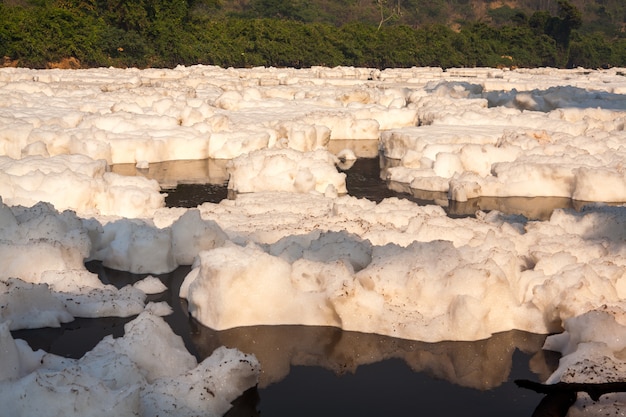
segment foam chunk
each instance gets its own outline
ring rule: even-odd
[[[346,193],[345,174],[337,172],[335,165],[338,161],[336,157],[328,152],[321,150],[304,154],[288,149],[268,150],[254,152],[244,157],[234,159],[228,168],[230,175],[228,188],[240,193],[264,191],[284,191],[304,193],[313,192],[323,193],[332,192],[341,194]]]
[[[160,229],[141,221],[121,219],[104,225],[101,234],[96,235],[98,240],[91,255],[92,259],[101,260],[105,266],[115,269],[138,273],[152,273],[156,274],[170,272],[178,266],[172,252],[172,237],[170,228]]]
[[[164,205],[164,197],[157,182],[141,177],[123,177],[106,171],[106,161],[95,161],[88,157],[80,155],[61,155],[48,158],[34,156],[16,160],[0,156],[0,180],[0,194],[6,204],[30,206],[42,201],[51,203],[59,210],[72,209],[85,214],[117,215],[131,217],[149,216],[156,209]]]
[[[311,247],[302,253],[303,258],[290,264],[280,258],[273,257],[254,247],[229,246],[201,253],[199,259],[181,287],[181,296],[188,299],[190,313],[205,325],[218,329],[249,325],[253,322],[264,324],[290,324],[296,316],[299,323],[342,327],[348,330],[382,333],[404,338],[414,338],[430,341],[443,340],[452,326],[457,337],[475,338],[488,327],[493,330],[510,326],[513,318],[494,315],[491,309],[496,305],[507,310],[514,303],[510,286],[496,264],[488,262],[482,267],[470,266],[464,259],[466,251],[458,252],[450,244],[426,245],[413,244],[407,248],[388,246],[376,250],[371,263],[366,260],[367,265],[360,265],[361,270],[357,273],[343,262],[317,264],[307,252],[317,253],[316,246],[321,240],[312,242]],[[351,243],[344,241],[342,251],[349,254],[351,250],[361,251],[359,241]],[[446,264],[436,262],[428,271],[416,266],[443,257],[449,260]],[[267,299],[282,300],[279,304],[266,304]],[[447,294],[445,290],[449,286],[456,289],[454,294]],[[478,300],[490,299],[489,308]],[[328,247],[330,252],[337,253],[337,248]],[[316,268],[321,269],[319,273],[312,273]],[[396,305],[404,305],[403,309],[397,309]],[[491,277],[487,284],[484,277]]]
[[[157,278],[152,276],[148,276],[140,281],[136,282],[133,286],[138,289],[147,294],[157,294],[167,290],[167,288],[162,281]]]
[[[200,364],[185,350],[181,338],[175,335],[163,320],[145,312],[125,326],[126,334],[120,339],[106,338],[79,360],[61,358],[54,355],[32,352],[26,345],[13,340],[4,323],[0,323],[0,344],[3,354],[0,358],[0,397],[7,415],[48,415],[85,416],[130,415],[155,416],[170,413],[179,416],[190,416],[203,414],[222,415],[231,407],[231,402],[245,390],[256,385],[260,371],[258,362],[254,356],[244,354],[234,349],[220,348]]]
[[[222,230],[217,223],[211,220],[202,220],[199,210],[189,210],[171,225],[172,241],[172,247],[173,255],[177,263],[181,265],[191,265],[195,257],[199,252],[221,246],[227,239],[226,235]]]
[[[20,376],[20,360],[18,348],[9,331],[9,322],[3,320],[0,324],[0,351],[3,355],[0,355],[0,382],[2,381],[15,379]]]

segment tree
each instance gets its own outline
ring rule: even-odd
[[[609,66],[611,62],[615,62],[613,55],[613,49],[606,39],[598,34],[594,34],[583,37],[578,36],[571,40],[569,59],[567,67],[578,67],[593,68]]]
[[[559,7],[558,18],[551,21],[552,25],[551,30],[552,34],[558,45],[562,46],[563,50],[568,48],[572,31],[579,28],[582,24],[582,15],[580,11],[567,0],[556,0]]]
[[[99,8],[102,12],[105,19],[115,26],[127,31],[133,31],[140,33],[147,29],[150,23],[146,6],[143,0],[100,0]]]
[[[570,41],[573,31],[581,27],[582,23],[582,15],[580,11],[567,0],[557,0],[558,10],[558,16],[553,16],[544,11],[536,12],[532,15],[528,22],[529,26],[535,30],[537,34],[543,33],[554,39],[558,53],[557,66],[565,66],[568,62]]]
[[[389,0],[375,0],[375,3],[380,14],[380,20],[378,26],[379,31],[383,24],[392,19],[396,19],[400,17],[402,13],[400,5],[400,0],[397,0],[397,3],[389,5]]]

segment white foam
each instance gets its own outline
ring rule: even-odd
[[[49,202],[59,210],[72,209],[84,215],[113,215],[129,217],[149,216],[158,208],[164,206],[164,195],[160,194],[158,182],[141,177],[124,177],[107,171],[107,163],[102,160],[95,161],[88,157],[80,155],[60,155],[55,157],[30,156],[17,160],[0,156],[0,180],[0,194],[6,204],[31,206],[39,202]]]
[[[199,383],[215,394],[218,413],[251,382],[257,366],[249,362],[219,377],[236,387],[222,395],[201,375],[220,366],[209,361],[197,374],[189,355],[154,315],[170,314],[163,303],[144,305],[146,293],[163,290],[153,279],[120,289],[105,285],[83,267],[85,260],[100,260],[104,265],[131,272],[157,274],[194,264],[180,291],[199,321],[219,329],[251,324],[316,324],[427,341],[481,339],[512,328],[541,333],[566,332],[548,339],[548,346],[567,355],[549,382],[570,378],[591,362],[599,369],[622,368],[622,330],[626,291],[624,239],[625,207],[589,206],[579,212],[557,209],[548,221],[532,221],[494,211],[463,219],[449,219],[441,209],[391,198],[378,203],[346,196],[345,178],[336,165],[354,155],[327,151],[336,139],[378,139],[381,151],[395,160],[387,178],[409,189],[443,192],[457,202],[485,196],[554,196],[599,202],[626,202],[623,70],[489,69],[418,68],[378,70],[351,67],[295,69],[257,68],[241,69],[198,66],[148,70],[103,68],[71,71],[0,68],[0,197],[0,271],[2,315],[2,404],[11,404],[13,414],[37,414],[42,403],[7,401],[22,392],[47,398],[70,395],[63,378],[78,387],[82,402],[56,401],[63,414],[72,406],[98,414],[100,403],[121,415],[136,413],[139,408],[171,412],[165,403],[175,397],[190,414],[202,398],[190,396],[188,387]],[[157,181],[111,173],[110,165],[127,161],[146,172],[158,161],[211,158],[231,159],[229,188],[237,198],[192,209],[164,208],[164,196]],[[124,340],[107,338],[80,363],[27,350],[22,342],[10,342],[7,329],[59,325],[74,318],[141,314],[141,324],[130,325]],[[118,385],[102,377],[105,371],[116,372]],[[234,366],[240,356],[227,354],[224,360]],[[590,404],[580,399],[572,414]],[[603,406],[623,398],[613,393]]]
[[[125,326],[125,335],[119,339],[104,338],[94,349],[78,360],[63,358],[41,352],[34,352],[24,343],[13,340],[4,323],[0,324],[0,344],[3,354],[0,360],[0,397],[4,406],[3,413],[10,415],[66,415],[70,416],[138,415],[146,416],[164,414],[184,416],[208,412],[222,416],[231,406],[231,401],[258,382],[259,366],[257,359],[233,349],[221,348],[199,364],[184,348],[182,341],[162,319],[145,312]]]
[[[279,150],[264,150],[251,153],[245,156],[235,158],[228,167],[230,175],[229,188],[239,193],[245,193],[263,191],[280,191],[304,193],[315,192],[324,194],[329,192],[335,194],[346,194],[345,174],[337,172],[335,166],[340,160],[325,150],[319,150],[304,154],[291,149],[281,149]]]

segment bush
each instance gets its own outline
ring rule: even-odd
[[[542,10],[527,18],[505,7],[494,15],[501,24],[497,26],[468,22],[457,32],[446,25],[438,24],[416,28],[406,25],[386,23],[379,28],[377,22],[353,21],[338,27],[328,23],[313,23],[307,14],[313,6],[302,9],[294,6],[304,4],[301,0],[280,3],[273,0],[259,0],[249,4],[268,14],[279,12],[281,18],[246,18],[223,15],[219,19],[211,18],[206,10],[217,10],[221,3],[216,0],[148,0],[107,2],[73,0],[31,0],[32,6],[10,6],[0,3],[0,56],[24,66],[42,68],[67,58],[76,58],[85,66],[151,66],[172,67],[177,65],[208,64],[239,67],[253,66],[300,67],[341,65],[378,68],[424,66],[456,67],[491,66],[575,66],[596,67],[626,64],[625,39],[610,39],[602,32],[578,32],[581,14],[566,0],[559,0],[559,16],[553,16]],[[439,0],[435,6],[442,8],[445,2]]]

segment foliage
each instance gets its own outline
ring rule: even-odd
[[[256,66],[297,67],[346,65],[377,68],[423,66],[457,67],[490,66],[562,66],[606,67],[626,65],[626,39],[615,32],[582,30],[584,16],[569,0],[557,0],[558,10],[540,10],[527,15],[520,9],[503,6],[490,12],[491,21],[466,21],[455,30],[440,22],[451,13],[471,6],[471,0],[405,0],[401,2],[380,3],[370,0],[322,0],[318,2],[265,0],[249,0],[243,12],[227,13],[227,0],[31,0],[27,3],[11,6],[0,2],[0,56],[24,66],[42,68],[67,58],[77,58],[83,66],[101,66],[172,67],[178,65],[208,64],[239,67]],[[381,14],[376,15],[376,4],[395,4],[397,18],[381,23]],[[405,16],[419,13],[430,14],[431,23],[419,26],[403,24]],[[366,3],[373,7],[368,19],[350,19],[348,15]],[[609,8],[626,13],[610,0],[603,0],[607,6],[602,10],[609,16]]]
[[[27,61],[28,65],[37,68],[44,68],[47,63],[59,61],[64,58],[73,57],[88,65],[99,64],[102,58],[100,35],[104,27],[101,21],[95,18],[84,16],[59,8],[46,6],[36,8],[31,10],[11,7],[0,6],[0,16],[2,23],[0,30],[0,54],[20,61]]]

